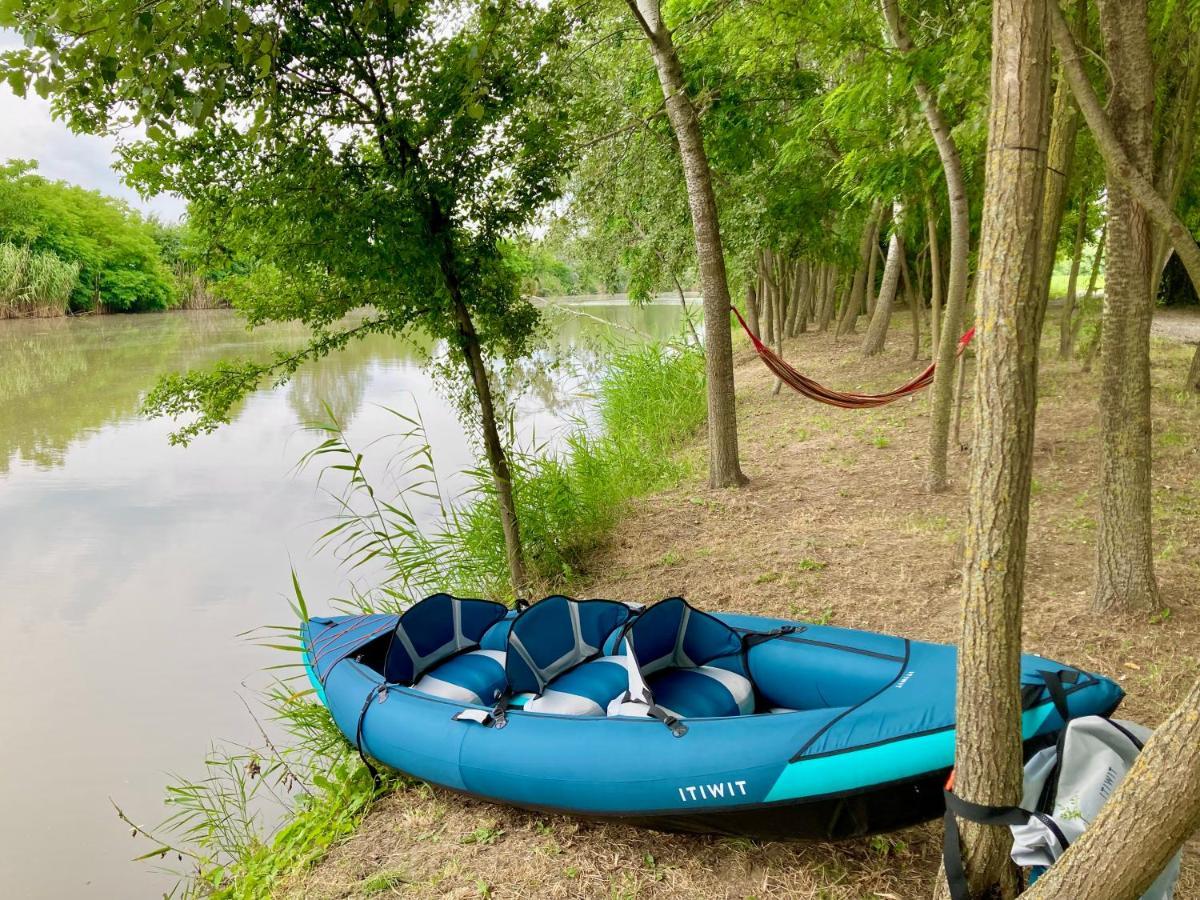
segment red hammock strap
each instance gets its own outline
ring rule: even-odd
[[[927,387],[932,383],[936,366],[932,364],[914,378],[894,390],[879,394],[866,394],[837,391],[826,387],[800,373],[782,358],[763,343],[749,327],[738,310],[731,306],[731,310],[750,339],[757,353],[769,370],[795,391],[816,401],[844,408],[868,408],[887,404]],[[959,339],[956,357],[961,355],[974,335],[975,329],[971,328]]]

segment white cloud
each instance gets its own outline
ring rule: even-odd
[[[54,120],[49,103],[30,92],[25,99],[16,97],[6,83],[0,82],[0,162],[12,159],[30,159],[38,161],[38,173],[52,180],[62,180],[120,198],[146,213],[151,213],[168,222],[178,221],[185,212],[185,202],[175,195],[165,194],[145,199],[124,184],[112,167],[116,159],[114,138],[74,134],[63,122]],[[20,40],[12,31],[0,31],[0,52],[19,46]]]

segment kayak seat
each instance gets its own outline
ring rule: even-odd
[[[496,660],[490,656],[475,655],[487,633],[508,614],[508,608],[502,604],[479,599],[464,599],[441,593],[430,596],[409,607],[400,615],[389,642],[383,665],[383,675],[387,683],[415,686],[427,674],[462,657],[472,657],[443,672],[444,684],[457,684],[451,678],[466,678],[464,685],[482,686],[481,678]],[[501,668],[501,684],[503,673],[503,658],[497,661]]]
[[[753,688],[749,679],[739,673],[715,666],[674,667],[661,670],[646,678],[656,704],[679,718],[736,716],[753,713],[755,705]]]
[[[504,651],[479,649],[453,656],[426,672],[413,686],[415,690],[435,696],[470,704],[487,705],[494,703],[504,690],[505,682]]]
[[[508,689],[513,695],[528,694],[523,707],[526,711],[585,716],[604,716],[610,702],[626,689],[628,676],[621,657],[605,656],[605,649],[613,635],[629,619],[630,609],[624,604],[607,600],[578,601],[562,596],[551,596],[527,608],[514,619],[508,633],[505,665]]]
[[[625,691],[628,677],[623,657],[601,657],[580,664],[554,679],[541,694],[526,701],[524,709],[528,711],[566,715],[589,716],[605,716],[611,702]]]
[[[625,632],[626,646],[636,665],[630,667],[630,696],[634,703],[622,703],[619,714],[628,715],[636,709],[636,702],[651,703],[680,718],[736,716],[755,713],[756,699],[753,684],[744,668],[741,636],[730,627],[714,617],[693,608],[680,597],[665,599],[650,607],[629,625]]]

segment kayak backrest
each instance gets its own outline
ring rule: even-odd
[[[626,628],[626,637],[638,669],[644,677],[667,668],[694,668],[716,661],[722,667],[745,674],[741,659],[742,642],[740,635],[732,628],[714,617],[692,607],[682,597],[673,597],[661,601],[646,609]]]
[[[514,694],[523,693],[541,694],[552,680],[584,662],[602,656],[605,645],[610,636],[627,621],[631,613],[629,607],[616,601],[597,599],[580,601],[556,594],[526,608],[515,618],[509,631],[506,670],[509,690]]]
[[[384,663],[384,677],[387,682],[408,685],[415,683],[426,671],[454,655],[477,648],[487,631],[508,613],[508,608],[500,603],[480,599],[460,598],[440,592],[420,601],[401,613],[393,634]]]

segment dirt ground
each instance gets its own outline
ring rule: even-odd
[[[742,490],[710,491],[704,484],[702,446],[691,448],[697,474],[679,486],[636,503],[608,547],[598,553],[575,595],[650,601],[680,593],[702,608],[769,614],[949,642],[958,628],[960,546],[970,439],[970,394],[963,418],[963,449],[952,451],[953,488],[934,497],[921,489],[929,418],[927,394],[872,411],[847,411],[815,404],[787,391],[773,397],[772,379],[748,349],[737,360],[738,413],[744,467],[752,482]],[[378,802],[357,834],[288,886],[287,896],[309,898],[380,896],[455,897],[915,898],[927,896],[939,861],[940,829],[936,824],[843,844],[791,844],[664,834],[514,811],[419,785]],[[1097,376],[1054,358],[1050,325],[1043,352],[1025,610],[1025,648],[1118,678],[1129,694],[1120,715],[1149,724],[1160,722],[1200,673],[1200,395],[1180,391],[1193,347],[1156,338],[1153,349],[1156,561],[1165,609],[1115,618],[1090,612],[1089,597],[1097,507]],[[909,360],[906,316],[898,316],[884,356],[867,362],[857,353],[858,338],[803,335],[785,349],[790,360],[806,373],[841,389],[879,390],[907,379],[921,364]],[[1200,847],[1192,842],[1176,897],[1200,898]],[[1165,333],[1200,341],[1200,320],[1172,315],[1157,327]]]

